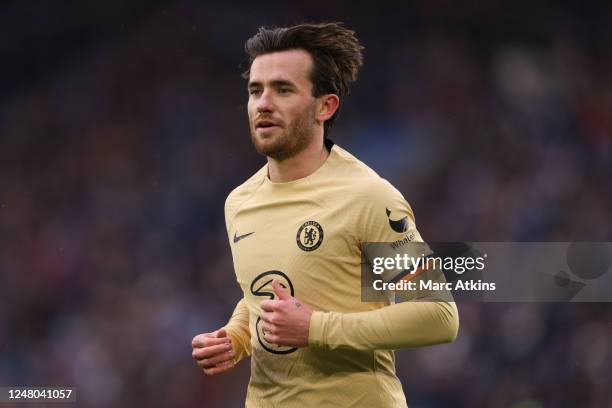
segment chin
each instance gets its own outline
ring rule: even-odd
[[[278,134],[277,132],[269,133],[255,132],[252,136],[252,141],[254,145],[258,152],[272,151],[276,151],[280,148],[282,148],[283,141],[282,134]]]
[[[253,138],[253,143],[256,150],[259,153],[266,156],[272,155],[280,149],[277,142],[268,137],[264,138],[260,137],[261,136],[257,136]]]

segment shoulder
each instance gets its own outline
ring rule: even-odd
[[[332,152],[334,156],[334,171],[335,175],[342,178],[359,180],[364,179],[377,179],[381,177],[372,169],[349,152],[337,145],[333,145]]]
[[[401,192],[389,182],[356,158],[342,149],[338,149],[339,160],[342,176],[340,182],[343,186],[343,198],[347,199],[348,207],[344,217],[350,225],[348,229],[356,238],[358,242],[394,242],[399,239],[416,240],[422,240],[416,226],[414,214],[410,205]]]
[[[231,191],[227,197],[225,203],[225,212],[226,218],[234,215],[242,205],[246,201],[253,196],[253,195],[262,184],[263,183],[267,173],[267,166],[265,165],[252,176],[243,183]]]
[[[364,163],[345,150],[336,145],[334,147],[337,157],[337,169],[334,169],[338,178],[349,187],[353,193],[353,197],[365,200],[370,202],[373,201],[383,200],[391,197],[396,198],[403,198],[402,194],[389,182]]]

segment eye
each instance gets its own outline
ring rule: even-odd
[[[279,88],[279,91],[278,89],[279,94],[287,94],[291,92],[291,89],[289,88]]]
[[[256,96],[261,94],[261,90],[259,89],[252,88],[254,89],[250,89],[249,92],[250,95]]]

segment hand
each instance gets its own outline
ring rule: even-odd
[[[300,347],[308,346],[308,340],[310,321],[312,313],[311,309],[297,299],[293,297],[274,279],[272,286],[278,300],[265,300],[261,302],[261,306],[262,312],[260,316],[263,321],[262,329],[263,328],[265,340],[271,343],[283,346]]]
[[[192,343],[193,350],[192,355],[198,365],[206,375],[216,375],[231,370],[235,365],[233,361],[235,353],[232,349],[231,340],[227,335],[225,329],[220,329],[214,332],[199,334],[193,338]]]

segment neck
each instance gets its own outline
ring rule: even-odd
[[[306,177],[313,173],[323,165],[327,159],[329,153],[322,140],[316,142],[313,140],[314,143],[310,143],[306,148],[290,158],[277,160],[268,156],[268,173],[269,177],[272,182],[288,182]]]

